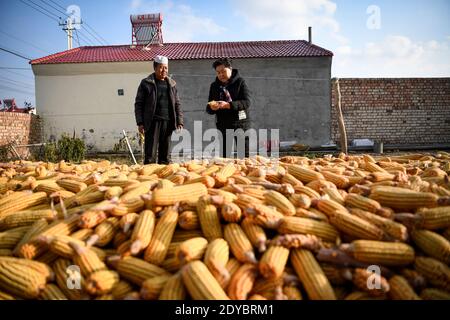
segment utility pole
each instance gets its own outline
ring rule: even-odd
[[[67,35],[68,50],[72,49],[73,47],[73,31],[75,28],[74,24],[75,25],[77,24],[81,25],[82,23],[82,21],[78,23],[73,23],[72,18],[70,17],[68,17],[65,21],[64,23],[59,23],[60,26],[64,26],[62,30],[66,31]]]

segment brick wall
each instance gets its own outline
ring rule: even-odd
[[[382,141],[386,144],[413,145],[450,144],[450,78],[404,78],[398,79],[380,78],[376,79],[364,78],[359,79],[353,78],[344,78],[339,80],[341,95],[341,105],[349,143],[354,139],[361,139],[365,138]],[[339,132],[336,105],[336,79],[332,80],[332,138],[337,144],[339,141]]]
[[[14,142],[18,145],[23,145],[43,142],[41,140],[41,119],[38,115],[9,112],[0,112],[0,147],[4,146],[10,142]],[[27,157],[29,155],[29,151],[34,149],[22,148],[17,148],[18,153],[23,157]]]

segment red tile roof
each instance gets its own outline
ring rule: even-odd
[[[163,46],[155,45],[150,46],[148,50],[143,50],[142,46],[134,48],[128,45],[106,46],[91,46],[75,48],[30,61],[32,65],[41,64],[84,63],[103,62],[151,61],[157,55],[164,55],[173,60],[212,59],[223,57],[234,58],[264,58],[287,57],[314,57],[333,56],[332,52],[303,40],[282,40],[278,41],[227,42],[183,43],[165,43]]]

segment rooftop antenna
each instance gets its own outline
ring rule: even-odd
[[[132,46],[142,46],[145,51],[151,44],[163,45],[162,26],[162,13],[154,13],[152,14],[131,15],[130,18],[132,26]]]

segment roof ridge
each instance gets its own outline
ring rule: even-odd
[[[61,57],[68,54],[79,51],[85,47],[83,46],[74,48],[64,51],[59,52],[46,56],[29,61],[29,64],[36,64],[41,63],[47,60],[54,58]]]

